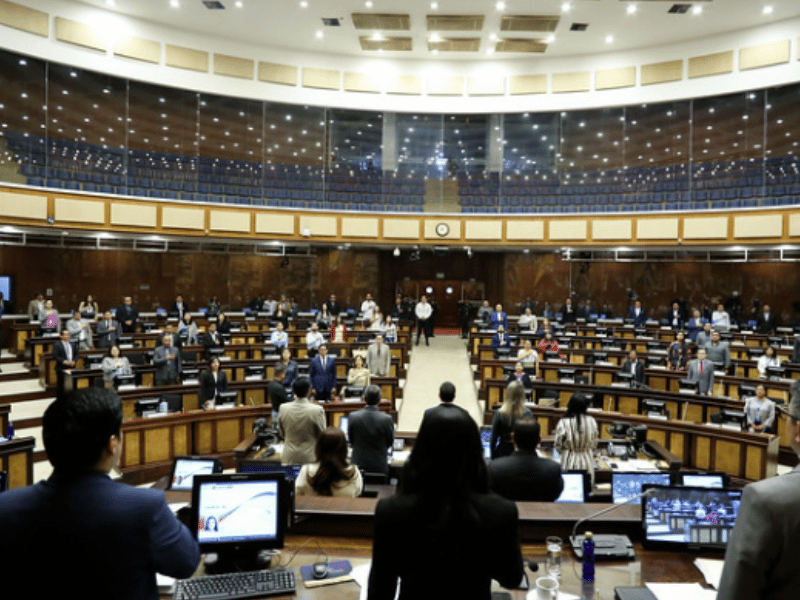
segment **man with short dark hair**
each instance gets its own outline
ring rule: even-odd
[[[64,391],[65,379],[65,371],[75,368],[79,355],[78,345],[71,343],[71,339],[70,332],[65,329],[61,333],[60,340],[54,342],[52,351],[55,362],[55,368],[57,380],[57,396],[62,395]]]
[[[388,450],[392,447],[394,438],[394,427],[391,416],[379,410],[378,405],[381,399],[381,389],[376,385],[369,385],[366,390],[364,396],[366,407],[351,414],[349,418],[348,430],[350,442],[352,446],[352,462],[366,473],[377,473],[388,474],[389,467],[388,460]]]
[[[277,425],[279,410],[281,405],[289,401],[288,395],[284,384],[284,380],[286,375],[287,369],[286,365],[280,363],[273,369],[274,376],[267,386],[267,390],[268,400],[272,407],[273,426]]]
[[[645,368],[643,362],[638,360],[636,349],[632,349],[629,353],[629,358],[625,360],[621,369],[620,373],[624,373],[631,374],[636,382],[640,384],[644,384],[646,379]]]
[[[455,398],[456,390],[454,384],[448,381],[441,383],[439,391],[440,404],[436,406],[427,409],[424,414],[426,415],[433,411],[444,408],[456,408],[462,410],[462,408],[457,406],[453,403]]]
[[[225,343],[221,336],[217,331],[217,326],[216,322],[210,322],[207,327],[207,329],[202,338],[202,344],[205,349],[205,359],[210,360],[214,354],[213,350],[223,349]]]
[[[493,460],[487,464],[491,489],[498,494],[508,499],[516,501],[551,502],[559,497],[563,489],[560,464],[555,461],[539,457],[536,450],[540,440],[540,425],[535,419],[528,417],[516,419],[512,432],[515,450],[511,455]]]
[[[110,480],[108,473],[116,464],[122,452],[122,409],[120,399],[111,389],[92,387],[79,390],[50,404],[42,419],[44,446],[54,470],[50,478],[35,485],[0,493],[0,529],[3,539],[0,549],[0,563],[3,567],[3,596],[10,598],[21,598],[32,595],[43,598],[63,596],[65,590],[74,589],[82,598],[105,599],[157,600],[156,572],[178,578],[187,578],[193,574],[200,560],[199,548],[190,531],[177,520],[169,509],[163,491],[137,488]],[[34,558],[44,551],[53,558],[44,566]]]
[[[329,402],[336,389],[336,380],[337,376],[335,358],[334,356],[329,356],[327,344],[322,343],[319,348],[317,356],[310,361],[309,368],[309,377],[312,387],[315,392],[315,400]]]
[[[284,440],[284,445],[281,457],[282,464],[299,465],[316,462],[315,449],[316,441],[322,431],[326,426],[324,410],[319,404],[312,403],[308,397],[311,389],[311,383],[307,377],[298,377],[293,384],[294,400],[281,405],[279,412],[278,425],[279,433]]]
[[[157,346],[154,351],[152,363],[156,368],[154,376],[154,382],[156,386],[163,386],[177,383],[181,370],[182,361],[180,350],[172,346],[172,338],[168,336],[163,339],[163,345]]]
[[[747,485],[744,490],[734,529],[727,546],[725,561],[717,596],[717,600],[748,600],[756,598],[785,599],[797,597],[797,591],[800,586],[800,553],[796,551],[795,543],[800,537],[800,511],[796,510],[800,503],[800,465],[784,475],[769,478]],[[787,409],[776,407],[778,411],[788,416],[786,435],[794,452],[800,456],[800,391],[793,385],[791,399]]]
[[[123,303],[116,309],[116,319],[121,325],[123,333],[135,333],[139,315],[139,311],[137,306],[133,304],[132,298],[129,295],[123,298]]]

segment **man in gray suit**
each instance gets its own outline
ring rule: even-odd
[[[388,376],[390,372],[391,355],[390,348],[383,342],[383,336],[377,335],[373,343],[368,346],[366,359],[367,367],[372,375],[379,376]]]
[[[309,401],[311,386],[309,378],[305,377],[298,377],[293,384],[294,400],[281,405],[279,410],[278,425],[278,432],[284,440],[284,446],[281,455],[281,464],[300,465],[316,462],[315,449],[316,441],[326,424],[323,406]]]
[[[39,321],[39,316],[42,312],[44,308],[44,295],[40,292],[36,292],[35,297],[28,303],[28,307],[27,311],[28,315],[30,321]]]
[[[394,438],[394,427],[391,416],[380,411],[377,406],[381,399],[381,389],[376,385],[369,385],[365,393],[364,398],[367,405],[364,409],[352,413],[349,418],[348,432],[350,441],[352,445],[352,462],[366,473],[378,473],[387,474],[389,469],[388,458],[388,450],[392,447]]]
[[[782,599],[796,598],[800,582],[800,554],[794,545],[800,536],[800,465],[786,474],[749,484],[744,489],[742,499],[735,526],[728,544],[717,600],[741,600],[757,598]],[[787,415],[786,434],[794,451],[800,456],[800,393],[793,393],[787,411],[778,406],[777,410]],[[794,388],[794,392],[800,392],[800,388]]]
[[[168,385],[177,383],[179,375],[181,371],[181,357],[180,350],[172,346],[172,339],[169,337],[164,337],[163,345],[155,347],[153,358],[153,364],[156,368],[154,382],[156,386]]]
[[[697,358],[689,362],[687,374],[687,379],[694,381],[698,381],[699,385],[698,389],[698,393],[712,396],[714,389],[714,365],[711,361],[707,359],[705,348],[699,348],[697,352]]]
[[[708,359],[712,361],[714,365],[726,371],[729,369],[731,363],[730,350],[729,344],[721,340],[719,331],[713,331],[711,334],[711,342],[707,345],[705,347]]]
[[[110,311],[106,311],[101,320],[96,324],[97,344],[97,348],[110,348],[115,345],[117,345],[121,331],[121,326],[113,319]]]

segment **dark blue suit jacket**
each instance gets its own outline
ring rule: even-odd
[[[646,314],[644,307],[641,308],[638,317],[636,316],[634,307],[630,307],[629,309],[627,318],[634,320],[634,326],[641,327],[645,325],[647,319]]]
[[[163,492],[151,489],[141,489],[113,481],[103,472],[87,472],[70,482],[57,474],[35,485],[0,493],[0,530],[3,538],[0,551],[4,597],[19,598],[30,596],[49,598],[63,596],[65,590],[74,589],[82,598],[129,599],[133,600],[158,599],[155,572],[185,579],[194,573],[200,558],[198,545],[187,528],[178,521],[167,506]]]
[[[330,399],[330,392],[336,385],[336,370],[335,357],[328,355],[326,358],[326,367],[323,369],[321,357],[319,355],[310,361],[309,376],[312,388],[316,391],[315,399],[320,400],[326,400]]]

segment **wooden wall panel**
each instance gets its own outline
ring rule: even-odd
[[[545,74],[527,75],[511,76],[509,79],[509,95],[542,94],[547,93],[548,83],[548,76]]]
[[[114,43],[114,54],[134,59],[152,63],[160,63],[161,46],[159,42],[133,36],[128,36]]]
[[[298,68],[294,66],[280,64],[268,62],[260,62],[259,67],[258,76],[260,81],[279,84],[296,86],[298,78]]]
[[[45,37],[49,36],[49,18],[48,14],[40,11],[34,10],[16,3],[0,0],[0,23],[7,26]]]
[[[671,61],[649,64],[641,66],[641,85],[648,85],[678,81],[683,78],[683,60],[675,60]]]
[[[60,17],[56,17],[56,36],[58,40],[96,50],[102,51],[106,51],[107,47],[107,42],[104,36],[93,27],[89,25]]]

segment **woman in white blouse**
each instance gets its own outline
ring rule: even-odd
[[[346,439],[342,430],[336,427],[328,427],[322,431],[317,439],[315,449],[316,462],[303,465],[295,483],[296,495],[323,496],[356,497],[361,494],[363,487],[363,480],[359,469],[349,463],[347,457],[348,448]]]
[[[765,350],[765,353],[759,359],[757,363],[757,367],[760,377],[765,378],[767,377],[767,368],[771,366],[778,367],[780,366],[780,359],[775,355],[775,351],[772,346],[768,346]]]
[[[104,382],[106,387],[113,387],[114,378],[119,375],[128,375],[132,374],[132,369],[127,357],[120,356],[120,350],[117,345],[113,345],[109,350],[108,356],[104,357],[101,366],[103,373]]]

